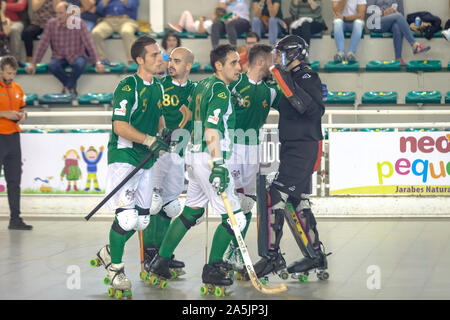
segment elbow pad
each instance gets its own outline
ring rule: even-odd
[[[275,66],[270,67],[270,71],[284,94],[292,106],[301,114],[307,111],[307,106],[304,100],[296,94],[296,91],[299,91],[300,88],[296,86],[289,73],[282,71]]]

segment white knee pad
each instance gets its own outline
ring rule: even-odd
[[[133,209],[127,209],[125,210],[120,212],[116,214],[117,219],[120,227],[125,231],[129,231],[133,230],[138,222],[138,214],[137,210]]]
[[[242,211],[237,212],[239,213],[234,214],[234,216],[241,232],[244,230],[247,223],[247,221],[245,215]],[[231,223],[229,218],[228,217],[227,221],[231,227],[232,227]]]
[[[252,198],[245,195],[241,193],[238,193],[238,196],[240,204],[241,210],[245,213],[251,212],[252,209],[255,203],[255,199],[254,201]]]
[[[162,207],[167,216],[170,218],[176,217],[180,212],[181,210],[181,206],[178,199],[176,199],[167,204]]]
[[[139,231],[145,230],[149,224],[150,222],[150,215],[141,215],[137,217],[139,218],[138,219],[136,225],[134,228],[134,230]]]
[[[163,205],[163,200],[160,194],[155,192],[154,191],[152,198],[150,210],[150,215],[154,215],[159,213]]]

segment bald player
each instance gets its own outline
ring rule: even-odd
[[[152,216],[150,224],[143,233],[143,240],[145,257],[144,266],[147,272],[150,263],[158,251],[162,241],[169,227],[172,218],[178,215],[181,209],[178,198],[184,189],[184,151],[190,138],[191,122],[191,113],[187,107],[191,98],[191,94],[197,83],[188,79],[194,60],[194,54],[187,48],[180,47],[173,50],[169,58],[169,75],[161,79],[164,89],[162,109],[167,128],[172,132],[172,146],[176,146],[174,152],[165,154],[157,161],[154,167],[153,186],[153,197],[150,212]],[[174,260],[173,255],[169,267],[173,269],[180,269],[184,267],[184,262]]]

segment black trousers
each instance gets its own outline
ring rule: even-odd
[[[20,189],[22,169],[22,160],[20,140],[20,133],[14,133],[10,135],[6,135],[0,134],[0,170],[3,169],[7,186],[7,191],[9,206],[10,208],[11,220],[19,219],[20,214]]]
[[[27,57],[32,57],[33,55],[33,42],[36,38],[38,36],[43,33],[43,29],[36,25],[31,24],[24,28],[24,29],[22,33],[22,39],[24,42]]]
[[[317,141],[281,141],[280,154],[280,163],[277,177],[272,186],[294,198],[299,200],[301,193],[310,193],[311,185],[311,177],[314,171],[314,167],[316,162],[319,148],[319,145]]]
[[[235,47],[237,43],[237,35],[246,32],[250,31],[250,24],[248,20],[241,18],[239,18],[226,23],[222,22],[216,22],[212,25],[211,34],[211,40],[213,48],[215,48],[219,45],[220,37],[221,35],[226,33],[228,37],[229,43]]]

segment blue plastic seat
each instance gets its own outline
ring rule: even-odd
[[[329,91],[328,94],[327,98],[324,102],[327,104],[354,104],[356,99],[356,93],[352,91]]]
[[[363,94],[361,101],[365,104],[396,104],[398,95],[397,92],[389,91],[371,91]]]
[[[401,69],[401,62],[397,60],[372,60],[374,61],[369,61],[366,65],[366,70],[369,71],[400,71]]]
[[[79,105],[87,105],[106,104],[111,104],[113,96],[113,94],[111,93],[88,93],[82,95],[78,97],[78,101]]]
[[[75,95],[71,94],[45,94],[39,97],[39,104],[72,104],[72,100],[75,99]]]
[[[406,94],[405,100],[407,104],[425,103],[432,104],[440,104],[441,102],[442,97],[441,92],[437,91],[411,91]]]

